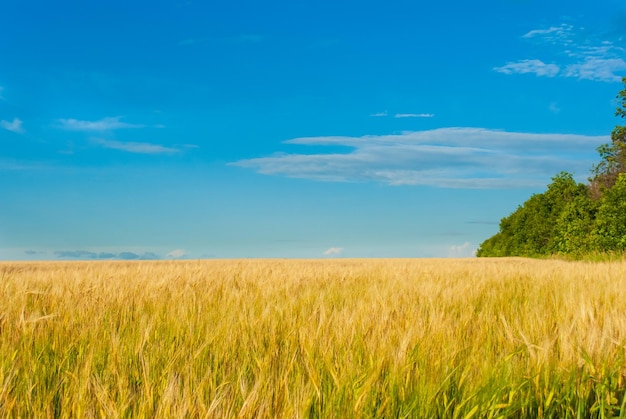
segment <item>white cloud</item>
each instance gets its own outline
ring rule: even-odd
[[[547,29],[544,29],[532,30],[522,36],[524,38],[531,38],[535,36],[542,36],[562,31],[562,27],[551,27]]]
[[[123,122],[121,121],[121,117],[107,117],[97,121],[89,121],[79,120],[71,118],[67,119],[58,119],[60,129],[63,129],[73,131],[105,131],[128,128],[142,128],[146,125],[138,124],[134,124]]]
[[[430,113],[397,113],[392,117],[397,118],[431,118],[435,116],[434,114]],[[385,112],[373,113],[375,114],[370,114],[371,117],[385,117],[389,116],[388,111],[383,111]]]
[[[24,131],[23,126],[22,128],[23,121],[18,118],[14,118],[12,122],[6,121],[4,120],[0,121],[0,125],[3,129],[16,133],[23,133]]]
[[[406,132],[395,135],[372,135],[361,137],[319,137],[297,138],[284,142],[288,144],[313,145],[337,145],[351,147],[352,151],[344,153],[283,154],[237,161],[230,165],[252,169],[262,174],[301,178],[321,181],[350,182],[372,181],[392,185],[425,185],[449,188],[495,188],[544,187],[553,175],[563,170],[572,171],[577,175],[586,174],[595,160],[595,147],[611,140],[606,136],[587,136],[567,134],[542,134],[509,132],[477,128],[442,128],[428,131]]]
[[[323,252],[324,255],[329,256],[335,256],[341,254],[344,250],[343,248],[337,247],[332,247]]]
[[[505,74],[516,74],[533,73],[539,76],[553,77],[557,76],[605,82],[620,82],[622,73],[626,72],[626,51],[611,41],[600,39],[582,28],[577,28],[568,24],[564,24],[546,29],[533,29],[521,37],[546,46],[546,54],[552,54],[554,57],[552,61],[558,61],[558,64],[546,64],[542,61],[537,59],[510,62],[503,66],[494,68],[494,70]]]
[[[453,258],[462,258],[475,257],[477,249],[471,245],[468,241],[460,245],[453,245],[448,248],[448,257]]]
[[[166,254],[166,256],[167,258],[178,259],[185,257],[187,254],[185,250],[181,249],[175,249]]]
[[[584,62],[570,65],[565,68],[565,76],[581,79],[610,82],[620,82],[622,77],[615,73],[623,73],[626,69],[626,62],[620,58],[607,59],[595,58],[587,58]]]
[[[434,114],[430,113],[421,113],[417,114],[413,113],[399,113],[394,115],[395,118],[431,118],[435,116]]]
[[[572,25],[568,24],[562,24],[559,26],[554,26],[547,29],[538,29],[532,30],[523,35],[522,38],[538,38],[542,40],[547,43],[558,44],[568,44],[572,43],[571,38],[573,33],[575,29]]]
[[[540,60],[534,59],[532,60],[520,60],[522,61],[508,63],[501,67],[494,68],[494,70],[508,75],[513,74],[520,74],[533,73],[539,76],[555,77],[560,71],[559,66],[552,64],[546,64]]]
[[[99,139],[93,139],[92,142],[99,145],[104,148],[112,149],[141,154],[171,154],[180,152],[180,150],[176,148],[168,147],[156,144],[135,142],[123,142],[111,140]]]
[[[0,100],[7,100],[3,97],[2,92],[4,91],[4,87],[2,86],[0,86]]]

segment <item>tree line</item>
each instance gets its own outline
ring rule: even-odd
[[[538,257],[554,255],[562,255],[577,258],[599,253],[626,253],[626,126],[617,125],[611,134],[611,142],[598,147],[600,162],[594,165],[587,183],[577,183],[570,173],[562,172],[553,177],[545,192],[533,195],[511,214],[501,220],[499,232],[482,243],[477,251],[478,257],[495,256],[519,256]],[[626,76],[622,80],[624,87],[617,96],[619,104],[614,114],[622,118],[626,117]]]

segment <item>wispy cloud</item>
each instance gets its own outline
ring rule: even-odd
[[[544,42],[556,45],[560,45],[564,44],[569,45],[573,44],[571,37],[572,32],[575,30],[574,26],[565,23],[558,26],[553,26],[546,29],[537,29],[531,30],[522,36],[522,38],[531,39],[531,38],[538,39]]]
[[[510,62],[503,66],[495,67],[494,70],[505,74],[521,74],[532,73],[538,76],[552,77],[556,76],[607,82],[617,82],[621,81],[620,73],[626,72],[626,51],[612,41],[599,38],[592,34],[586,33],[584,29],[576,27],[570,24],[564,24],[543,29],[533,29],[521,37],[545,47],[545,54],[554,56],[552,60],[559,63],[547,64],[538,59],[526,59]]]
[[[146,126],[142,124],[135,124],[123,122],[121,121],[122,117],[107,117],[97,121],[91,121],[79,120],[71,118],[67,119],[59,119],[58,122],[61,129],[72,131],[106,131],[131,128],[143,128]]]
[[[155,260],[160,258],[157,254],[150,252],[145,252],[141,254],[125,251],[117,253],[105,252],[95,252],[84,250],[73,250],[71,251],[55,251],[54,254],[57,258],[62,259],[103,260],[117,259],[118,260]]]
[[[177,148],[162,146],[164,145],[136,142],[123,142],[119,141],[102,139],[97,138],[92,140],[92,142],[104,148],[117,150],[140,154],[171,154],[180,152],[181,150]]]
[[[453,258],[463,258],[474,257],[476,254],[476,248],[472,246],[471,242],[466,242],[460,245],[455,245],[449,246],[448,251],[448,257]]]
[[[394,115],[395,118],[431,118],[435,116],[434,114],[430,113],[417,113],[419,114],[413,113],[399,113]]]
[[[506,74],[523,74],[532,73],[541,76],[554,77],[559,73],[560,69],[558,65],[552,64],[547,64],[539,60],[533,59],[535,60],[521,60],[517,62],[510,62],[503,66],[494,68],[495,71]]]
[[[8,121],[4,120],[0,121],[0,125],[3,129],[16,133],[24,133],[24,130],[22,125],[23,121],[18,118],[14,118],[12,121]]]
[[[167,259],[168,258],[175,259],[180,259],[184,258],[187,254],[185,250],[181,249],[175,249],[166,254]]]
[[[620,58],[599,58],[587,57],[583,62],[569,65],[565,69],[565,76],[581,79],[593,80],[611,82],[618,82],[622,80],[618,73],[623,73],[626,69],[626,61]]]
[[[342,252],[343,254],[344,249],[339,247],[332,247],[323,252],[324,255],[329,256],[336,256],[341,254]]]
[[[0,86],[0,100],[6,100],[4,96],[2,94],[4,90],[4,87],[2,86]]]
[[[251,169],[263,174],[309,179],[318,181],[351,182],[373,181],[391,185],[426,185],[448,188],[496,188],[543,187],[554,174],[565,169],[579,175],[587,173],[595,158],[595,147],[609,141],[609,136],[589,136],[566,134],[541,134],[512,132],[475,128],[442,128],[428,131],[408,132],[395,135],[373,135],[361,137],[308,137],[289,140],[287,144],[343,146],[352,147],[348,153],[283,154],[237,161],[230,164]]]
[[[397,118],[431,118],[435,116],[434,114],[430,113],[397,113],[392,117]],[[372,117],[386,117],[390,114],[386,111],[383,112],[380,112],[372,114],[369,115]]]

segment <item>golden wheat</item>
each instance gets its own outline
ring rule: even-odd
[[[542,417],[626,417],[626,262],[569,262],[509,258],[505,259],[343,260],[257,260],[158,262],[0,263],[0,416],[5,417]]]

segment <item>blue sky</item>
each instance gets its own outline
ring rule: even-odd
[[[622,75],[626,75],[626,7],[620,0],[603,2],[511,0],[467,2],[363,1],[204,1],[190,0],[58,2],[4,0],[0,22],[0,259],[222,258],[253,257],[424,257],[471,256],[478,245],[498,230],[498,222],[532,194],[542,191],[556,173],[565,169],[584,182],[602,144],[619,120],[613,115]]]

